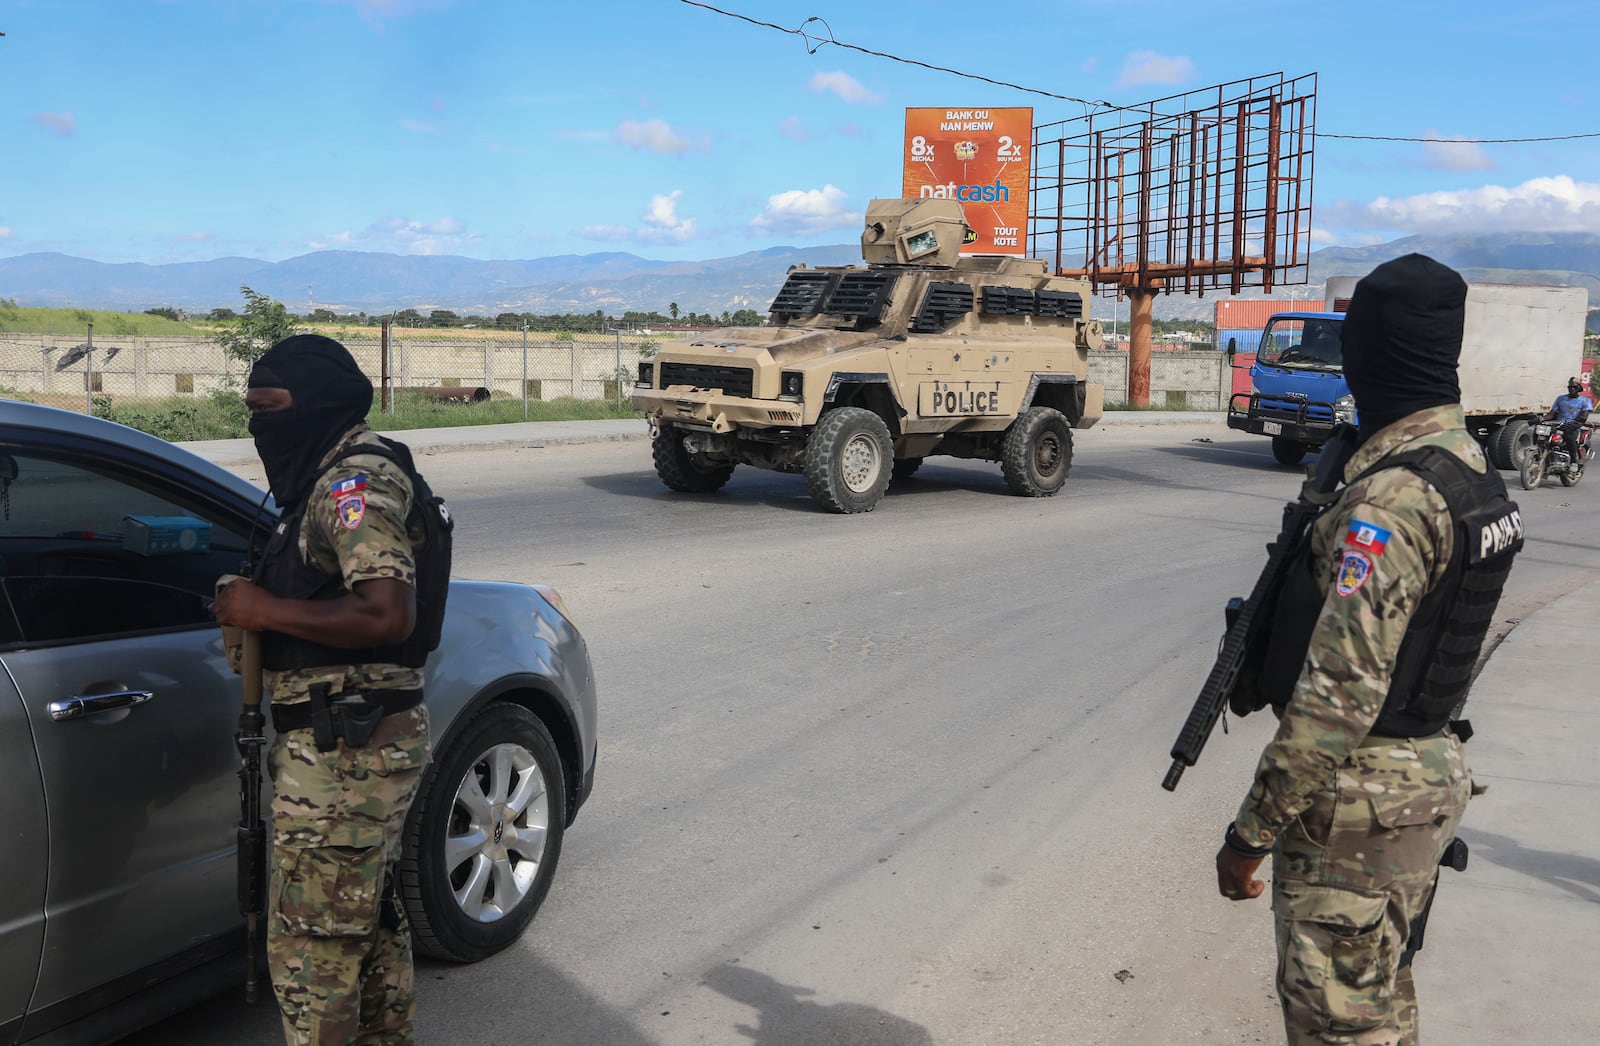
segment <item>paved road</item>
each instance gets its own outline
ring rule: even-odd
[[[668,496],[638,442],[453,451],[421,462],[458,515],[458,573],[556,584],[590,640],[603,694],[598,787],[569,836],[555,886],[530,935],[513,950],[475,967],[423,966],[418,1035],[435,1043],[696,1044],[943,1046],[1280,1042],[1267,907],[1217,900],[1209,863],[1271,723],[1248,719],[1217,738],[1174,795],[1159,790],[1166,755],[1218,639],[1222,600],[1247,589],[1295,480],[1257,440],[1194,424],[1098,429],[1080,436],[1077,463],[1063,495],[1043,501],[1009,497],[994,465],[934,459],[867,516],[837,517],[816,510],[798,477],[743,471],[717,496]],[[1520,494],[1535,539],[1514,574],[1499,628],[1600,576],[1600,554],[1588,539],[1597,485]],[[272,1013],[225,998],[131,1040],[140,1046],[277,1042]],[[1517,973],[1480,954],[1473,972],[1482,1014],[1492,1018],[1497,993],[1521,995]],[[1427,966],[1466,913],[1442,910],[1419,971],[1425,999],[1458,994]],[[1574,1042],[1555,1023],[1524,1041]]]

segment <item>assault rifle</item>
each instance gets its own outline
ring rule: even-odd
[[[1267,546],[1268,560],[1248,598],[1230,598],[1225,609],[1227,628],[1214,664],[1171,752],[1173,762],[1162,783],[1163,789],[1174,791],[1185,769],[1195,764],[1219,718],[1227,707],[1250,710],[1262,706],[1254,693],[1240,693],[1242,689],[1254,690],[1259,680],[1240,671],[1249,663],[1259,666],[1272,623],[1271,609],[1286,577],[1291,552],[1305,539],[1311,525],[1334,500],[1346,466],[1358,443],[1356,428],[1347,424],[1338,425],[1324,446],[1314,472],[1310,472],[1296,501],[1286,504],[1279,536]]]
[[[246,922],[245,959],[246,963],[245,1002],[255,1001],[257,986],[256,953],[261,918],[265,911],[265,861],[266,839],[260,797],[262,781],[261,751],[265,743],[262,703],[262,664],[260,632],[244,631],[240,664],[243,695],[243,704],[236,741],[240,753],[241,819],[237,831],[237,881],[239,910]]]

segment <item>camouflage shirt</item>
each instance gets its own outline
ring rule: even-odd
[[[1386,457],[1429,445],[1441,447],[1481,474],[1489,467],[1480,447],[1466,430],[1461,406],[1451,405],[1425,409],[1383,428],[1363,443],[1344,470],[1348,487],[1313,526],[1312,559],[1325,565],[1317,580],[1325,600],[1310,641],[1307,660],[1274,737],[1261,755],[1254,782],[1237,815],[1235,833],[1246,845],[1268,847],[1309,806],[1313,794],[1333,780],[1337,769],[1366,737],[1382,709],[1401,642],[1421,598],[1438,583],[1449,567],[1455,531],[1444,497],[1417,474],[1405,468],[1380,469],[1357,482],[1350,481]]]
[[[354,455],[327,467],[345,448],[353,444],[376,444],[379,436],[362,423],[353,428],[319,463],[321,473],[308,497],[299,537],[299,552],[305,562],[342,577],[347,591],[360,581],[394,577],[415,588],[414,547],[421,544],[424,535],[407,533],[406,523],[413,497],[410,479],[398,465],[381,456]],[[328,682],[332,693],[356,689],[411,689],[423,686],[422,671],[393,664],[366,664],[268,671],[265,682],[273,701],[283,704],[304,700],[312,683]]]

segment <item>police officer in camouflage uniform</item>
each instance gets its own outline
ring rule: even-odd
[[[1345,372],[1360,415],[1360,442],[1343,473],[1347,485],[1313,527],[1301,589],[1287,581],[1272,642],[1297,612],[1308,623],[1290,668],[1278,728],[1216,859],[1220,893],[1236,901],[1260,896],[1265,886],[1253,874],[1270,853],[1278,958],[1277,986],[1290,1045],[1418,1046],[1415,994],[1406,948],[1436,883],[1437,867],[1467,805],[1472,783],[1460,735],[1469,731],[1450,717],[1460,705],[1514,552],[1521,544],[1521,518],[1464,422],[1456,378],[1467,286],[1454,271],[1416,253],[1380,266],[1357,285],[1343,326]]]
[[[234,580],[219,591],[215,609],[220,623],[262,632],[263,662],[276,735],[268,760],[274,785],[267,946],[270,971],[290,1046],[413,1042],[414,996],[409,927],[392,891],[404,822],[429,754],[428,714],[421,703],[421,659],[405,648],[416,619],[415,574],[421,535],[406,530],[413,489],[407,473],[388,457],[359,451],[378,442],[365,423],[373,388],[343,345],[322,336],[300,335],[276,343],[253,367],[246,396],[252,433],[282,517],[253,580]]]

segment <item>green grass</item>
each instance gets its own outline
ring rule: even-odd
[[[59,309],[0,305],[0,333],[15,333],[87,336],[89,321],[94,323],[94,332],[97,337],[137,336],[195,336],[207,333],[194,326],[154,315],[96,310]]]

